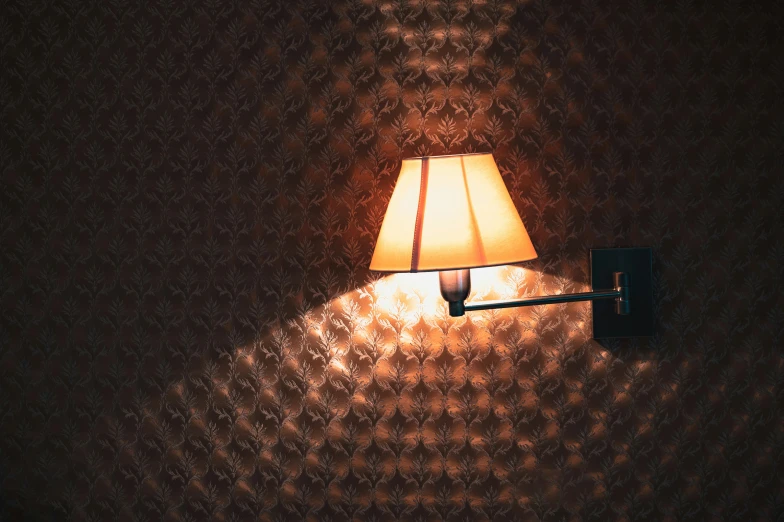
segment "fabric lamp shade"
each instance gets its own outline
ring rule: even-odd
[[[511,199],[491,153],[468,154],[403,159],[399,176],[384,218],[370,266],[372,270],[386,272],[412,272],[460,269],[508,264],[534,259],[537,255],[522,221]]]

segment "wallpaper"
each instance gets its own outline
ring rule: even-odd
[[[10,1],[0,17],[2,118],[0,208],[0,519],[114,521],[381,521],[774,520],[784,514],[784,308],[781,297],[784,256],[783,19],[759,2],[641,1],[270,1],[198,0],[147,2],[56,0]],[[540,257],[523,265],[473,271],[473,300],[588,290],[590,247],[651,246],[654,253],[656,333],[652,338],[599,341],[591,339],[590,305],[578,303],[448,316],[433,274],[381,276],[367,269],[401,160],[412,155],[492,151]]]

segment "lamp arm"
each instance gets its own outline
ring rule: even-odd
[[[628,315],[630,311],[630,291],[628,274],[623,272],[613,272],[614,289],[610,289],[587,292],[539,296],[534,296],[513,300],[506,300],[486,301],[466,304],[464,301],[470,290],[470,277],[468,269],[440,273],[441,293],[449,305],[449,312],[451,316],[462,316],[467,311],[472,311],[523,306],[530,306],[605,299],[615,299],[615,312],[619,315]]]
[[[473,303],[465,304],[465,311],[472,311],[523,306],[530,306],[550,304],[617,298],[621,296],[621,291],[617,289],[610,289],[588,292],[552,295],[534,296],[513,300],[500,300],[484,301]]]

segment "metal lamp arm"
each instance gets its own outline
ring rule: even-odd
[[[526,297],[521,299],[487,301],[465,304],[464,300],[470,292],[470,274],[468,270],[440,272],[440,283],[442,296],[448,301],[450,316],[462,316],[465,312],[470,311],[527,306],[607,299],[615,299],[615,312],[620,315],[626,315],[630,314],[629,289],[629,276],[623,272],[614,272],[613,275],[615,288],[611,289],[577,293]]]

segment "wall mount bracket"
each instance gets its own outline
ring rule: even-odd
[[[640,337],[653,335],[654,325],[653,308],[652,253],[651,248],[607,248],[609,249],[591,249],[590,254],[592,292],[527,297],[522,299],[501,301],[485,301],[465,304],[465,300],[470,292],[470,273],[469,269],[442,271],[439,275],[442,296],[448,301],[450,316],[461,316],[469,311],[583,301],[591,301],[593,314],[593,338]]]

